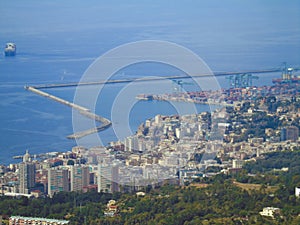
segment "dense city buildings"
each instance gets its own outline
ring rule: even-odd
[[[143,190],[144,187],[156,187],[167,183],[183,185],[200,177],[210,177],[221,173],[226,174],[235,173],[241,170],[246,163],[259,158],[265,153],[270,152],[299,149],[299,140],[300,100],[297,88],[284,84],[270,87],[254,88],[238,88],[225,90],[221,93],[209,93],[212,95],[222,97],[226,104],[212,112],[203,112],[198,114],[184,115],[157,115],[141,124],[135,134],[117,142],[111,142],[108,147],[96,146],[89,149],[76,145],[72,150],[63,153],[55,152],[45,154],[32,158],[27,150],[20,163],[2,167],[1,186],[1,194],[9,196],[21,195],[29,197],[47,195],[52,197],[57,193],[63,191],[73,191],[84,192],[90,190],[110,193]],[[271,95],[274,91],[277,95]],[[176,98],[173,93],[172,98]],[[41,156],[41,160],[36,159]]]
[[[27,150],[24,156],[16,156],[23,162],[0,167],[0,191],[4,199],[19,200],[23,202],[43,200],[49,204],[44,206],[40,216],[52,215],[48,218],[60,218],[61,220],[15,216],[4,218],[11,224],[72,224],[73,220],[78,220],[77,224],[88,224],[88,218],[94,218],[95,225],[107,220],[123,220],[115,224],[123,224],[124,220],[133,220],[132,224],[136,224],[136,220],[125,215],[142,213],[141,217],[150,211],[156,215],[156,208],[165,207],[165,202],[171,202],[167,210],[172,212],[174,205],[182,211],[184,206],[190,207],[189,202],[197,201],[196,195],[206,205],[202,210],[203,212],[216,203],[219,211],[219,201],[225,201],[226,205],[234,204],[226,216],[241,221],[256,221],[257,217],[264,221],[282,220],[282,214],[286,216],[286,208],[277,203],[289,198],[289,207],[297,202],[299,198],[298,168],[300,144],[299,136],[300,120],[300,103],[299,90],[291,88],[287,90],[286,84],[273,87],[253,88],[237,88],[209,94],[218,98],[206,101],[220,106],[211,112],[204,112],[186,115],[157,115],[140,124],[136,133],[122,140],[112,142],[107,146],[96,146],[89,148],[77,145],[67,152],[50,152],[32,157]],[[256,199],[260,195],[265,204],[257,203],[253,198],[251,216],[239,209],[248,200],[250,193]],[[55,209],[61,207],[61,198],[66,200],[72,209],[48,210],[52,202],[56,202]],[[117,202],[110,197],[119,197],[121,193],[136,193],[134,199],[125,194],[123,201]],[[160,189],[168,189],[172,186],[177,196],[163,195]],[[242,198],[246,200],[226,201],[221,196],[233,196],[234,192],[236,199]],[[186,99],[178,99],[181,93],[171,94],[173,101],[181,101]],[[279,181],[286,181],[285,185],[273,185]],[[265,165],[267,159],[272,156],[275,158]],[[94,211],[87,216],[81,213]],[[199,215],[193,208],[188,210]],[[34,203],[29,209],[35,210]],[[271,95],[274,90],[279,95]],[[102,205],[94,208],[100,201]],[[288,186],[289,190],[280,190]],[[33,215],[26,212],[22,215]],[[200,101],[205,101],[203,95]],[[258,166],[252,166],[256,161]],[[265,168],[271,172],[265,173]],[[85,197],[75,197],[82,194]],[[282,197],[287,193],[289,197]],[[208,213],[203,220],[211,214]]]

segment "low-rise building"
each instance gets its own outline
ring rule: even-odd
[[[280,213],[280,209],[279,208],[271,207],[265,207],[264,206],[263,211],[259,212],[261,214],[259,215],[266,216],[274,218],[276,214],[277,215],[281,214]]]
[[[110,200],[107,204],[107,209],[104,211],[104,215],[107,216],[112,217],[117,215],[119,210],[115,200]]]
[[[235,168],[233,169],[238,168],[242,168],[244,163],[244,161],[243,160],[235,159],[232,161],[232,168]]]
[[[9,225],[21,225],[25,224],[38,225],[42,224],[45,225],[60,225],[69,224],[69,221],[65,220],[50,219],[42,218],[29,217],[15,216],[11,216],[9,219]]]
[[[300,196],[300,187],[295,187],[295,196],[299,198]]]

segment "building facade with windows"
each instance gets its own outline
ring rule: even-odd
[[[88,166],[80,165],[75,165],[70,167],[70,191],[82,191],[84,187],[87,187],[90,183],[90,175],[89,168]]]
[[[61,191],[69,191],[69,178],[68,173],[69,175],[68,169],[63,167],[56,167],[48,169],[48,195],[52,198],[54,194]]]
[[[113,193],[114,192],[119,191],[118,181],[119,179],[119,169],[117,165],[111,165],[103,164],[99,164],[98,167],[98,191],[99,192]]]
[[[19,164],[19,193],[25,194],[29,194],[30,193],[30,189],[34,187],[35,185],[35,164],[33,163],[27,162],[23,162]]]

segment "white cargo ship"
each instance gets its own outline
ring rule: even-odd
[[[13,43],[7,43],[5,47],[4,54],[5,52],[5,56],[15,56],[16,54],[16,45]]]

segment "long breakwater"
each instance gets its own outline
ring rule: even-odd
[[[186,79],[191,78],[191,76],[185,75],[174,75],[176,76],[153,77],[138,79],[133,78],[129,79],[113,80],[101,81],[87,82],[51,84],[44,84],[32,86],[25,86],[25,89],[41,96],[52,100],[62,104],[70,107],[78,111],[82,115],[97,122],[101,123],[100,125],[84,131],[78,132],[72,134],[67,136],[67,138],[72,139],[78,139],[93,133],[98,133],[96,132],[102,131],[108,128],[112,125],[111,121],[108,119],[90,112],[90,110],[84,107],[55,96],[41,90],[42,89],[46,89],[66,87],[73,87],[90,85],[111,84],[123,83],[138,82],[142,82],[157,81],[165,79],[175,80],[178,79]],[[274,69],[260,70],[236,72],[214,72],[212,76],[212,74],[205,74],[193,75],[192,77],[207,77],[216,76],[214,77],[222,76],[226,76],[242,74],[249,73],[262,74],[282,71],[282,69],[276,68]],[[294,70],[299,70],[299,68],[295,68]]]
[[[90,119],[92,119],[96,121],[101,123],[102,124],[98,126],[84,131],[78,132],[72,134],[67,136],[67,138],[72,139],[78,139],[88,135],[102,131],[110,127],[111,125],[111,121],[106,118],[103,117],[90,112],[90,110],[86,108],[81,106],[65,100],[55,96],[43,91],[39,90],[39,89],[43,87],[28,86],[25,86],[25,89],[41,96],[52,100],[62,104],[70,107],[76,110],[82,115]]]

